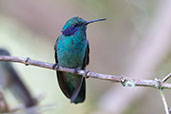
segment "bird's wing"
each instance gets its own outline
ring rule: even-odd
[[[65,95],[66,97],[70,98],[71,96],[69,91],[66,85],[66,81],[65,77],[67,77],[64,75],[66,74],[60,71],[56,71],[57,75],[58,82],[60,87],[62,91]],[[58,65],[58,60],[57,51],[58,39],[63,36],[59,36],[56,41],[55,46],[54,44],[55,56],[55,60]]]
[[[57,54],[57,49],[58,37],[57,39],[54,46],[55,54],[55,59],[56,63],[58,63]]]
[[[89,64],[89,52],[90,54],[89,43],[87,39],[87,46],[84,59],[82,68],[83,70],[87,67],[85,66]]]

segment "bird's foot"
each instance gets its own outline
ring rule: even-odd
[[[78,67],[74,69],[74,73],[76,73],[77,74],[80,69],[81,71],[81,67]]]
[[[59,69],[59,66],[56,62],[54,65],[53,63],[52,69],[55,69],[53,70],[58,69]]]
[[[79,70],[83,77],[85,77],[85,78],[89,78],[89,76],[87,76],[87,75],[90,71],[89,70],[86,71],[86,70],[82,70],[81,67],[79,67],[74,69],[74,73],[76,73],[76,74],[79,73]],[[80,71],[81,70],[81,71]]]
[[[91,70],[87,70],[86,72],[85,70],[83,77],[88,78],[90,77],[87,75],[90,71]]]

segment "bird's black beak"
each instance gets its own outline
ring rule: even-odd
[[[88,25],[88,24],[100,21],[103,21],[107,19],[103,18],[100,18],[102,19],[97,19],[88,21],[84,24],[87,25]]]

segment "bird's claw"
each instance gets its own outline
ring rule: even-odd
[[[79,73],[79,70],[83,77],[85,77],[85,78],[89,78],[89,76],[86,75],[90,72],[89,70],[88,71],[85,71],[85,70],[81,70],[81,68],[80,67],[74,69],[74,73],[76,73],[76,74]],[[81,70],[81,71],[80,71]]]
[[[52,67],[54,70],[59,68],[59,66],[56,62],[55,65],[54,63]]]
[[[76,73],[77,74],[80,69],[81,71],[81,68],[79,67],[74,69],[74,73]]]
[[[91,71],[89,70],[88,70],[86,71],[85,72],[83,76],[86,78],[88,78],[90,77],[86,75]]]

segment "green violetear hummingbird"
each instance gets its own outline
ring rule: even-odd
[[[88,65],[89,63],[89,45],[88,41],[86,37],[86,31],[87,25],[94,22],[106,20],[104,18],[100,19],[93,20],[89,21],[85,21],[85,20],[79,17],[74,17],[67,21],[62,30],[62,35],[60,35],[57,39],[54,47],[55,51],[55,57],[56,63],[60,66],[69,68],[73,68],[77,70],[80,69],[85,70],[87,64]],[[67,98],[69,98],[71,103],[75,103],[75,104],[83,102],[85,99],[85,88],[86,86],[85,77],[80,76],[76,74],[73,74],[65,72],[57,71],[57,77],[60,88]]]

